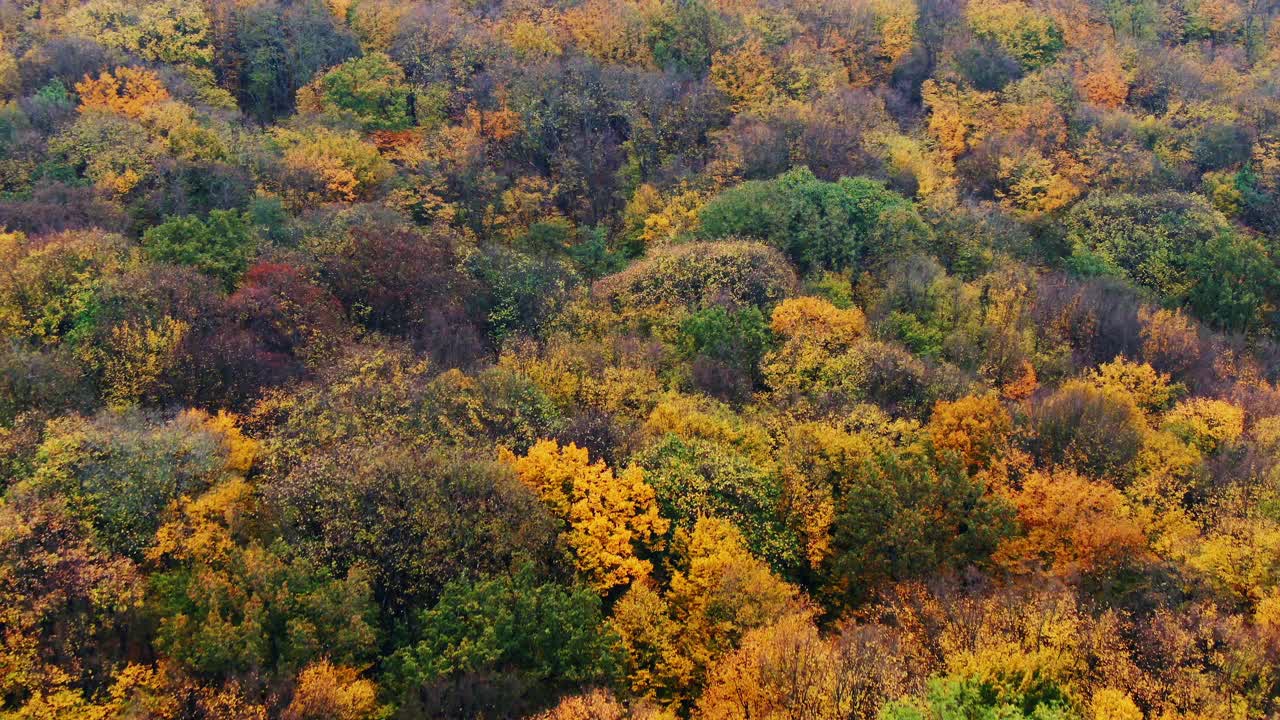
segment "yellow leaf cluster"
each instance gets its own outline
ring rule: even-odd
[[[115,112],[136,119],[170,98],[168,91],[154,73],[146,69],[123,66],[112,71],[102,71],[96,79],[87,75],[74,87],[80,96],[80,112],[95,109]]]
[[[736,647],[745,633],[768,625],[799,607],[797,588],[776,577],[765,564],[750,553],[739,531],[730,522],[716,518],[699,518],[692,532],[678,531],[675,569],[665,596],[642,582],[633,586],[617,605],[610,623],[619,635],[631,690],[639,697],[658,700],[675,709],[694,699],[716,660]]]
[[[366,142],[353,132],[340,132],[319,128],[311,128],[306,133],[289,130],[278,130],[274,133],[276,140],[284,149],[282,161],[290,177],[286,191],[296,202],[353,201],[364,198],[393,174],[393,168],[379,153],[375,146]]]
[[[778,95],[776,80],[777,71],[772,60],[764,53],[761,43],[755,39],[741,48],[730,52],[716,52],[713,57],[709,78],[731,101],[731,108],[735,113],[762,109],[771,103]]]
[[[110,351],[105,356],[102,368],[107,397],[115,404],[128,405],[137,402],[158,389],[165,373],[173,368],[177,361],[176,351],[189,329],[189,323],[166,316],[157,321],[140,323],[126,322],[111,329]]]
[[[281,716],[282,720],[372,720],[381,716],[377,698],[377,688],[373,682],[359,677],[358,671],[352,668],[332,665],[329,661],[322,660],[309,665],[300,672],[292,700]]]
[[[929,111],[928,133],[948,160],[952,161],[975,145],[983,137],[996,104],[996,94],[965,90],[950,82],[940,82],[930,79],[922,84],[922,95],[925,106]]]
[[[668,199],[660,209],[645,216],[640,237],[645,247],[652,247],[670,243],[679,238],[691,235],[697,231],[700,226],[699,213],[706,201],[705,194],[691,190],[678,193]]]
[[[953,402],[938,402],[926,428],[936,448],[956,453],[971,472],[991,469],[994,463],[1005,458],[1009,450],[1008,445],[1013,429],[1012,417],[994,393],[981,396],[969,396]]]
[[[1244,410],[1228,402],[1216,399],[1197,397],[1180,402],[1163,417],[1163,427],[1173,432],[1189,442],[1206,454],[1212,454],[1225,447],[1233,444],[1243,435],[1244,423]]]
[[[1179,385],[1172,383],[1169,374],[1157,372],[1149,363],[1139,363],[1131,361],[1120,355],[1110,362],[1100,365],[1090,374],[1090,378],[1095,385],[1104,390],[1123,392],[1131,396],[1138,407],[1149,413],[1162,411],[1175,399],[1182,389]]]
[[[587,451],[571,443],[563,447],[551,439],[537,442],[524,456],[518,458],[506,451],[503,458],[513,466],[520,481],[536,493],[552,512],[567,523],[566,542],[574,551],[578,568],[593,588],[603,594],[649,575],[652,563],[637,556],[637,550],[657,547],[670,524],[658,514],[654,492],[646,482],[640,469],[632,467],[617,475],[601,461],[590,463]]]
[[[1146,538],[1130,515],[1124,496],[1110,485],[1089,480],[1067,470],[1051,472],[1036,472],[1029,475],[1013,498],[1025,534],[1005,543],[1000,552],[1013,563],[1026,559],[1041,563],[1054,574],[1064,578],[1113,569],[1127,560],[1138,559],[1146,555]]]

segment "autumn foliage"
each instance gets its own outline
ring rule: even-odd
[[[0,4],[0,720],[1277,720],[1280,706],[1280,4],[1239,0],[17,0]]]

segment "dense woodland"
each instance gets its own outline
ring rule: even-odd
[[[1280,714],[1280,2],[1232,0],[2,0],[0,21],[0,719],[368,720],[394,718],[592,720],[1263,720]]]

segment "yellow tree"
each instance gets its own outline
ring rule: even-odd
[[[949,162],[970,149],[983,137],[988,127],[996,105],[996,94],[965,90],[948,81],[938,82],[930,78],[923,83],[922,92],[924,103],[929,112],[928,133]]]
[[[732,720],[736,718],[783,717],[807,720],[833,720],[849,716],[847,707],[840,707],[844,699],[838,691],[837,650],[820,637],[810,618],[804,614],[792,614],[769,626],[753,631],[744,638],[742,646],[716,664],[698,704],[698,716],[703,720]]]
[[[1003,465],[1010,452],[1009,442],[1013,429],[1012,418],[995,393],[981,396],[969,396],[953,402],[939,402],[935,407],[927,428],[934,445],[939,449],[956,453],[971,473],[991,470],[998,464]]]
[[[822,638],[808,609],[787,614],[771,625],[751,631],[743,639],[739,649],[721,658],[713,667],[707,688],[699,700],[697,717],[703,720],[727,720],[739,718],[785,718],[789,720],[832,720],[873,717],[886,700],[902,696],[909,684],[908,660],[902,655],[896,634],[885,628],[847,623],[835,637]]]
[[[21,85],[17,62],[11,50],[7,49],[4,35],[0,32],[0,99],[8,99],[20,91]]]
[[[300,131],[280,128],[273,132],[273,138],[283,153],[285,194],[300,205],[328,201],[354,201],[368,197],[374,189],[394,173],[392,166],[379,153],[375,146],[363,141],[355,132],[338,132],[318,127]]]
[[[1124,65],[1115,47],[1106,46],[1077,68],[1075,74],[1077,85],[1081,92],[1088,101],[1099,106],[1113,109],[1124,105],[1129,92],[1132,74]]]
[[[361,678],[354,668],[333,665],[325,659],[308,665],[299,674],[292,700],[281,716],[283,720],[372,720],[386,716],[377,702],[377,689],[373,682]]]
[[[590,462],[588,452],[571,443],[563,447],[551,439],[537,442],[522,458],[504,450],[503,458],[513,466],[520,481],[536,493],[568,527],[563,537],[574,552],[578,569],[595,590],[603,594],[650,574],[652,563],[639,557],[637,552],[657,548],[670,523],[658,515],[654,492],[645,481],[641,469],[632,467],[617,475],[601,461]]]
[[[740,49],[730,52],[715,52],[710,71],[710,80],[732,100],[731,109],[735,112],[763,109],[779,95],[775,77],[777,73],[773,61],[765,54],[759,41],[753,40]]]
[[[1132,517],[1124,496],[1110,485],[1089,480],[1069,470],[1036,472],[1025,478],[1014,499],[1024,534],[1005,543],[999,552],[1008,564],[1030,563],[1035,569],[1046,568],[1058,576],[1067,577],[1105,571],[1147,555],[1146,538]]]
[[[846,353],[867,333],[865,315],[857,308],[842,309],[818,297],[801,297],[785,300],[774,309],[771,319],[771,330],[783,340],[778,348],[765,356],[762,361],[761,370],[768,386],[779,393],[803,394],[812,390],[834,359]],[[831,371],[840,378],[851,378],[854,374],[843,369]]]
[[[125,66],[116,68],[113,72],[103,70],[96,79],[87,75],[74,87],[80,97],[80,112],[96,109],[119,113],[132,118],[138,118],[157,105],[169,99],[169,93],[158,77],[149,70]]]
[[[1171,383],[1170,374],[1157,372],[1149,363],[1138,363],[1128,360],[1122,355],[1109,362],[1101,365],[1089,375],[1095,385],[1104,390],[1123,392],[1131,396],[1138,407],[1149,413],[1162,411],[1172,402],[1183,389],[1180,384]]]
[[[698,519],[688,541],[683,568],[673,574],[667,598],[673,618],[683,630],[680,651],[687,660],[686,686],[700,688],[713,661],[736,646],[744,633],[775,621],[797,602],[797,589],[774,575],[766,564],[751,554],[737,528],[727,521],[716,518]]]
[[[131,405],[163,389],[163,378],[178,362],[177,351],[189,328],[188,323],[165,316],[158,321],[148,321],[141,323],[127,322],[112,328],[109,351],[102,354],[102,367],[105,396],[114,404],[124,406]]]
[[[799,608],[798,589],[774,575],[766,564],[749,553],[739,531],[730,522],[715,518],[700,518],[691,533],[678,531],[672,580],[665,595],[643,583],[636,584],[617,604],[611,624],[620,637],[631,692],[643,698],[656,699],[675,709],[684,706],[699,694],[710,668],[722,655],[735,649],[745,633],[770,624]]]
[[[1163,417],[1163,427],[1194,446],[1208,456],[1235,443],[1243,435],[1244,423],[1244,410],[1222,400],[1198,397],[1180,402]]]

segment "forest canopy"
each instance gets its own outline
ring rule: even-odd
[[[0,3],[0,720],[741,720],[1273,720],[1280,716],[1280,3],[1248,0],[13,0]]]

